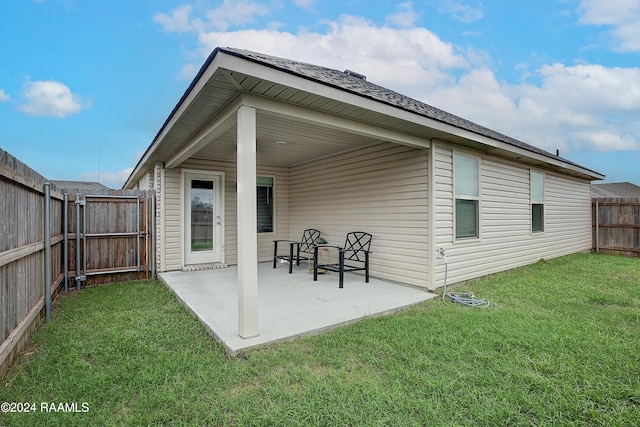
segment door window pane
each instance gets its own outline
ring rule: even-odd
[[[213,208],[214,192],[213,181],[196,180],[192,180],[190,194],[191,220],[191,251],[208,251],[213,250],[214,234],[214,212]]]

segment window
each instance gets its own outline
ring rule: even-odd
[[[544,232],[544,174],[531,171],[530,174],[530,187],[531,209],[531,232]]]
[[[274,232],[274,199],[273,195],[274,185],[274,178],[270,177],[257,177],[257,232],[259,233]]]
[[[454,157],[454,181],[455,203],[455,233],[456,239],[473,238],[479,237],[479,159],[456,154]]]

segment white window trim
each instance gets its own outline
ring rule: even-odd
[[[258,236],[269,236],[277,234],[277,213],[276,204],[277,184],[277,180],[275,175],[257,173],[256,176],[257,179],[262,178],[271,178],[273,181],[273,202],[274,204],[273,209],[272,220],[273,224],[272,225],[273,231],[269,232],[257,232]]]
[[[461,243],[476,242],[481,240],[481,199],[482,193],[481,176],[482,166],[481,157],[463,152],[454,151],[452,153],[452,186],[453,230],[453,243]],[[456,181],[455,177],[456,165],[456,156],[466,157],[467,158],[476,160],[478,163],[478,196],[469,196],[463,195],[459,197],[456,194]],[[456,231],[457,225],[456,220],[457,216],[456,207],[456,199],[465,200],[474,200],[478,202],[477,223],[477,236],[473,237],[456,237]]]
[[[531,235],[534,236],[543,235],[546,230],[546,174],[542,171],[531,169],[529,171],[529,213],[530,225],[529,230]],[[532,177],[533,172],[542,176],[542,186],[543,198],[541,203],[543,207],[542,224],[542,231],[533,231],[533,197],[532,186],[533,182]],[[539,202],[534,204],[540,204]]]

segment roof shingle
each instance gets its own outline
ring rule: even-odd
[[[620,182],[618,183],[614,183],[592,184],[592,196],[599,198],[640,198],[640,186],[638,186],[629,182]]]

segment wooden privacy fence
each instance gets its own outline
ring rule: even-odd
[[[598,252],[622,254],[631,256],[640,257],[640,199],[600,198],[593,198],[592,205],[593,247]]]
[[[80,288],[84,286],[120,280],[127,280],[152,277],[155,273],[155,245],[153,241],[154,231],[154,200],[152,192],[135,190],[83,190],[63,189],[66,209],[65,213],[67,260],[65,291],[69,287]]]
[[[27,339],[42,317],[46,299],[50,297],[64,279],[62,266],[63,244],[63,231],[62,220],[63,196],[55,191],[50,194],[50,203],[47,209],[51,219],[48,228],[49,234],[45,236],[44,210],[45,210],[44,178],[17,159],[0,149],[0,376],[4,373],[15,353],[24,347]],[[45,281],[45,250],[49,256],[51,261]]]
[[[59,291],[119,280],[154,277],[155,272],[155,244],[154,240],[155,209],[153,192],[130,190],[126,191],[57,189],[48,183],[46,179],[0,148],[0,377],[4,374],[15,354],[22,349],[31,333],[43,318],[49,318],[52,300]]]

